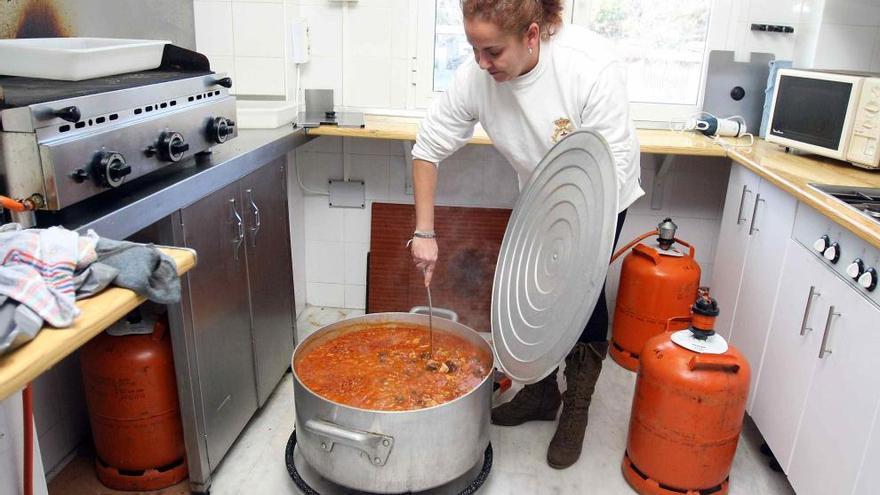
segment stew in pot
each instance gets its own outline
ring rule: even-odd
[[[416,326],[395,325],[371,328],[351,332],[319,344],[310,350],[295,363],[296,373],[303,384],[315,393],[325,398],[339,403],[364,409],[398,411],[425,408],[451,401],[471,391],[487,376],[491,367],[491,358],[488,352],[460,337],[443,332],[434,332],[434,356],[430,352],[430,338],[427,328]]]

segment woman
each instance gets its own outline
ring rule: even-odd
[[[614,59],[606,41],[581,27],[562,24],[562,0],[462,0],[465,31],[475,59],[461,64],[448,90],[435,102],[421,126],[412,152],[416,218],[412,252],[416,265],[425,271],[425,284],[429,284],[439,254],[433,231],[433,207],[437,176],[437,164],[465,145],[472,135],[475,123],[480,122],[500,153],[512,164],[519,176],[520,188],[527,183],[529,176],[556,141],[577,128],[593,129],[609,142],[617,169],[619,208],[615,244],[629,206],[644,193],[639,184],[639,147],[633,123],[629,116],[624,67]],[[566,359],[566,392],[560,395],[555,372],[537,383],[525,386],[511,401],[492,410],[493,423],[512,427],[531,420],[555,420],[561,403],[563,407],[557,429],[548,449],[547,460],[552,467],[561,469],[572,465],[580,456],[591,398],[607,349],[608,314],[603,292],[579,340]]]

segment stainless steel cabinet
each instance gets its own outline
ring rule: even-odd
[[[208,458],[214,466],[224,455],[257,408],[249,301],[247,268],[243,243],[240,237],[243,233],[242,206],[239,196],[239,187],[236,182],[208,196],[181,211],[184,244],[198,252],[198,264],[188,277],[191,329],[196,350],[196,366],[205,425],[204,430]]]
[[[285,167],[283,160],[268,165],[240,180],[240,192],[245,209],[247,254],[257,393],[259,405],[263,405],[289,366],[294,344],[294,315],[291,253],[289,238]]]
[[[180,306],[171,310],[172,332],[191,484],[193,491],[206,491],[213,472],[257,409],[263,405],[289,366],[294,344],[294,300],[286,189],[285,158],[266,164],[247,176],[201,199],[171,217],[174,244],[194,248],[198,254],[198,265],[183,278],[183,300]]]

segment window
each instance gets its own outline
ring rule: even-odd
[[[628,66],[628,90],[631,102],[689,105],[697,105],[699,97],[708,33],[710,2],[706,0],[665,0],[661,2],[654,0],[588,0],[577,2],[573,20],[575,24],[583,25],[614,42],[619,56]]]
[[[457,67],[468,57],[474,56],[472,50],[466,39],[463,27],[460,0],[437,0],[436,5],[433,49],[434,55],[434,63],[432,77],[432,91],[441,92],[446,90]]]
[[[709,29],[712,0],[568,0],[570,10],[565,21],[584,26],[613,41],[621,60],[628,66],[628,88],[633,118],[644,123],[650,121],[661,122],[693,113],[699,109],[704,78],[704,64],[710,44]],[[436,93],[445,91],[457,66],[473,54],[462,29],[460,0],[424,0],[419,2],[419,32],[427,34],[420,39],[417,84],[417,101],[424,107]]]

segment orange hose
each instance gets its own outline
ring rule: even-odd
[[[614,253],[611,259],[611,264],[623,254],[639,242],[644,239],[658,234],[657,229],[650,231],[643,234],[634,239]],[[690,257],[695,257],[695,247],[688,243],[677,238],[674,238],[673,241],[689,248],[690,252]]]
[[[611,259],[611,264],[624,253],[632,247],[639,242],[644,239],[658,234],[657,230],[655,229],[639,236],[624,246],[614,253]]]
[[[33,495],[33,490],[34,464],[33,460],[34,454],[34,439],[33,435],[34,429],[33,416],[32,412],[33,408],[32,391],[31,384],[29,383],[24,389],[22,394],[23,404],[24,442],[24,460],[23,473],[24,495]]]
[[[0,196],[0,206],[15,212],[22,212],[27,210],[26,205],[19,201],[5,196]]]

